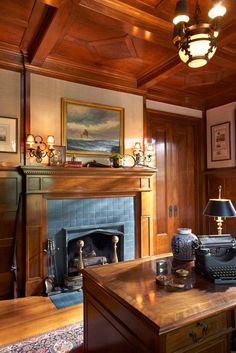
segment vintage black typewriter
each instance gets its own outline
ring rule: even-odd
[[[225,234],[218,236],[220,235],[199,236],[196,246],[195,254],[196,258],[195,263],[195,269],[201,273],[205,275],[216,284],[236,284],[236,242],[229,234]]]

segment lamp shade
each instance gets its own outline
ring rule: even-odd
[[[47,140],[47,144],[52,145],[54,144],[54,136],[52,135],[48,135]]]
[[[173,20],[173,23],[176,25],[181,22],[183,22],[187,23],[189,20],[188,9],[186,0],[178,0],[177,4],[176,5],[175,16]]]
[[[28,134],[26,139],[26,143],[29,144],[34,144],[35,140],[34,136],[32,134]]]
[[[210,199],[203,213],[204,215],[212,217],[236,217],[236,212],[231,200],[227,199]]]
[[[213,19],[217,17],[221,17],[225,15],[226,11],[225,5],[224,7],[221,3],[222,2],[219,2],[217,3],[212,7],[208,13],[208,16]]]

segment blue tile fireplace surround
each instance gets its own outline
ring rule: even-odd
[[[135,199],[131,196],[123,197],[108,197],[53,200],[48,200],[48,239],[54,240],[56,248],[56,259],[57,279],[58,285],[63,286],[63,276],[68,273],[68,246],[69,242],[76,241],[80,238],[93,235],[99,237],[105,234],[118,235],[119,239],[118,248],[118,253],[119,261],[125,260],[135,259]]]

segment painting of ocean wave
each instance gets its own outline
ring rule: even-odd
[[[93,154],[106,154],[123,153],[124,141],[124,108],[97,104],[72,100],[64,98],[63,101],[63,143],[66,145],[68,153]]]
[[[92,152],[115,153],[119,153],[120,149],[119,142],[118,140],[94,140],[74,139],[68,139],[67,142],[67,149],[70,150],[81,152]]]

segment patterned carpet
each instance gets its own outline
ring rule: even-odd
[[[21,341],[16,342],[6,346],[0,346],[0,353],[74,353],[74,352],[78,353],[83,352],[83,322],[79,322],[74,324],[63,327],[56,330],[50,331],[40,335],[31,337]]]

